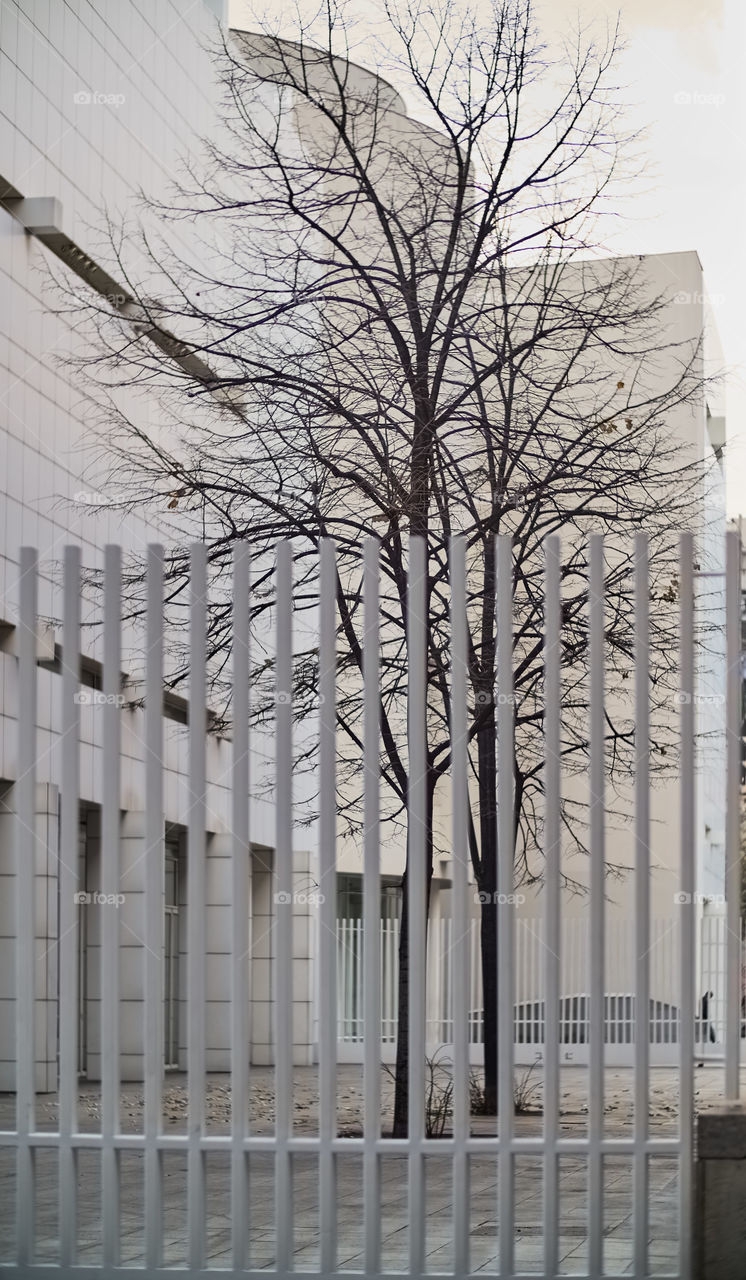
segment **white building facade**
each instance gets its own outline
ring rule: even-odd
[[[0,466],[3,518],[0,528],[0,663],[3,691],[0,728],[0,1091],[14,1088],[15,787],[18,743],[18,548],[37,547],[39,558],[37,829],[36,1027],[37,1089],[55,1090],[58,1046],[58,949],[60,829],[61,711],[61,560],[65,544],[78,544],[84,569],[101,569],[104,544],[120,544],[125,558],[152,543],[174,546],[181,535],[164,502],[162,521],[117,511],[118,495],[106,481],[106,465],[85,426],[89,406],[67,357],[81,353],[72,315],[52,315],[48,271],[70,274],[70,265],[99,292],[122,287],[98,230],[104,210],[126,213],[141,188],[155,198],[165,194],[182,158],[216,127],[217,92],[210,48],[226,20],[225,5],[205,2],[185,7],[169,0],[106,5],[12,2],[0,14],[0,151],[3,157],[0,199],[0,288],[4,302],[0,351]],[[85,898],[78,906],[79,1071],[94,1081],[101,1071],[100,946],[102,929],[118,927],[121,951],[121,1078],[142,1078],[144,762],[143,710],[135,706],[121,711],[120,904],[114,907],[99,903],[102,788],[101,631],[83,626],[81,685],[79,884]],[[166,1067],[185,1068],[188,775],[188,696],[164,698],[164,939]],[[230,742],[210,732],[207,744],[207,1070],[227,1070],[229,1061]],[[251,810],[251,891],[247,909],[253,922],[251,1052],[256,1063],[272,1060],[270,981],[274,815],[271,803],[257,798]],[[298,929],[294,1020],[298,1061],[312,1056],[311,929]],[[124,625],[123,702],[136,702],[142,671],[142,635]],[[300,850],[295,858],[299,882],[307,887],[309,857]]]

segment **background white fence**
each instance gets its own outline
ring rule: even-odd
[[[531,1063],[542,1057],[545,1038],[545,923],[543,917],[519,918],[515,923],[513,1040],[515,1063]],[[636,1028],[635,966],[635,921],[613,918],[607,922],[605,941],[605,1061],[608,1067],[633,1063]],[[651,1065],[675,1064],[678,1055],[680,990],[679,919],[675,916],[650,921],[649,1053]],[[586,1063],[589,1043],[590,1007],[588,980],[590,957],[590,926],[587,920],[572,918],[561,921],[559,1032],[563,1062]],[[725,1042],[727,921],[723,915],[709,915],[699,921],[697,1005],[694,1026],[694,1049],[702,1058],[722,1057]],[[337,920],[338,1032],[340,1060],[361,1062],[364,1039],[364,931],[362,919]],[[427,1042],[431,1054],[453,1043],[453,921],[437,917],[428,923],[427,982]],[[379,949],[381,1008],[380,1038],[382,1059],[393,1061],[396,1040],[399,925],[396,920],[381,920]],[[482,989],[479,920],[469,922],[469,987],[468,1020],[470,1046],[482,1045]],[[469,1056],[478,1063],[482,1054],[472,1049]]]

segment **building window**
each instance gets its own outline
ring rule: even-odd
[[[88,994],[87,971],[87,907],[79,900],[77,906],[77,989],[78,993],[77,1060],[78,1076],[85,1077],[87,1073],[87,1012]],[[78,887],[81,892],[87,890],[87,812],[81,812],[79,820],[78,864]]]
[[[179,976],[180,954],[179,923],[180,879],[180,842],[178,837],[167,837],[165,844],[164,996],[164,1064],[166,1068],[175,1069],[179,1068]]]
[[[363,918],[363,875],[354,873],[338,873],[337,878],[337,919],[356,920]],[[381,877],[380,915],[382,920],[395,920],[401,917],[401,890],[400,881],[394,877]]]

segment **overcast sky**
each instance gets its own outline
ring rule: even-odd
[[[746,514],[746,368],[744,304],[746,300],[746,90],[746,25],[744,0],[623,0],[620,19],[628,47],[618,61],[619,78],[628,88],[630,125],[647,125],[647,171],[631,186],[624,216],[608,246],[613,253],[659,253],[695,249],[699,254],[727,369],[726,395],[729,440],[726,472],[729,515]],[[549,41],[565,33],[578,16],[584,22],[614,20],[620,5],[606,0],[536,0],[542,33]],[[252,0],[231,0],[230,17],[235,26],[254,27]],[[358,0],[362,22],[381,9],[375,0]],[[316,11],[314,0],[297,0],[301,12]]]

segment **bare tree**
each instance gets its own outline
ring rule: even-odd
[[[96,325],[101,360],[91,369],[103,408],[102,439],[128,506],[173,507],[206,537],[214,583],[230,571],[231,544],[247,537],[257,556],[256,624],[274,607],[270,557],[277,539],[293,539],[298,609],[315,605],[318,540],[334,538],[338,561],[340,820],[352,834],[361,827],[361,543],[367,534],[379,537],[382,570],[381,759],[388,822],[406,827],[407,550],[412,535],[427,541],[428,897],[439,830],[433,813],[451,764],[447,553],[452,535],[464,536],[468,555],[471,809],[469,855],[481,904],[486,1100],[497,1105],[497,885],[495,534],[512,534],[514,590],[516,885],[542,879],[542,542],[552,532],[563,535],[563,767],[570,773],[586,770],[587,574],[585,535],[590,528],[607,534],[607,650],[613,709],[606,717],[608,771],[615,782],[631,775],[636,747],[627,691],[632,652],[629,535],[642,528],[651,536],[653,767],[662,773],[674,760],[670,710],[674,673],[675,529],[693,524],[700,507],[701,462],[676,433],[702,387],[699,344],[666,338],[663,296],[652,291],[636,260],[598,258],[599,225],[634,161],[613,76],[617,39],[578,40],[551,62],[538,42],[530,0],[495,0],[486,26],[456,3],[387,5],[388,60],[409,95],[410,115],[393,87],[349,62],[343,15],[329,3],[319,22],[290,42],[271,34],[232,34],[220,51],[228,140],[191,165],[168,206],[147,204],[140,236],[111,236],[127,300],[118,310],[88,303],[83,322]],[[394,1134],[407,1131],[409,928],[403,893]],[[100,388],[128,382],[158,391],[168,430],[123,412]],[[293,696],[297,721],[315,715],[318,654],[311,643],[297,658]],[[229,648],[230,606],[217,602],[210,615],[210,647],[219,669]],[[565,799],[562,815],[566,841],[585,850],[583,806]],[[266,661],[256,670],[257,719],[272,715]],[[169,560],[172,609],[183,601],[187,558]],[[201,247],[198,253],[174,247],[183,222]],[[164,334],[177,334],[179,362],[163,363]],[[301,763],[314,768],[314,745],[305,745]]]

